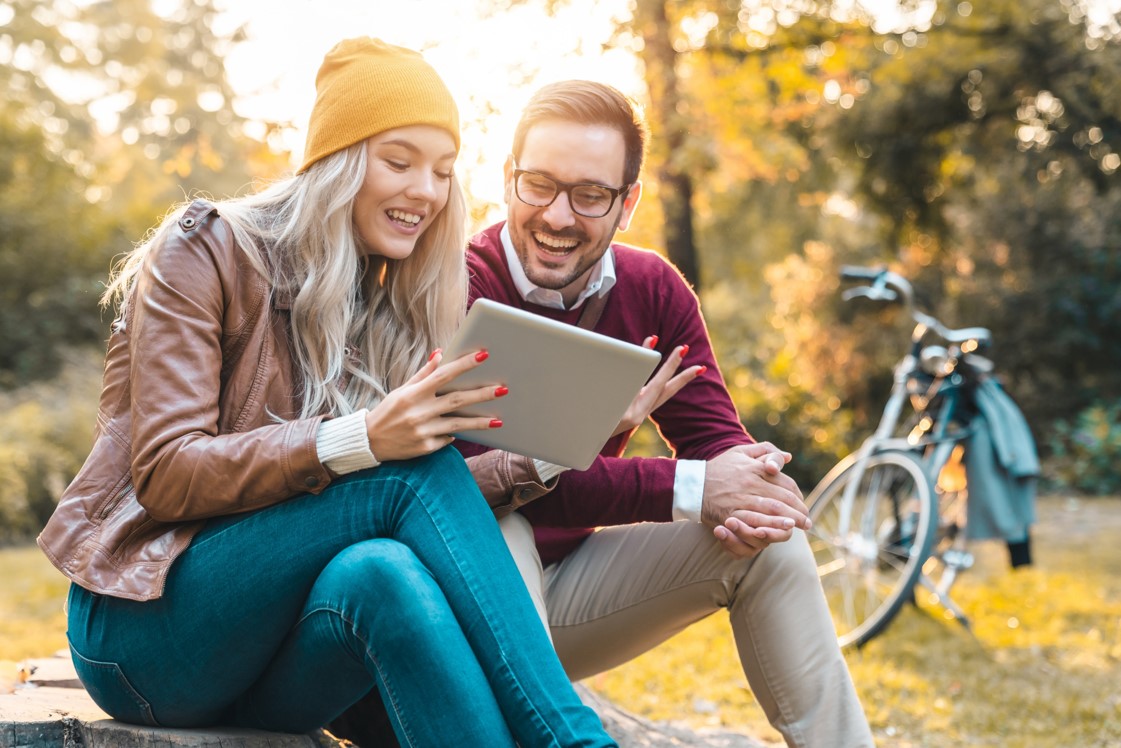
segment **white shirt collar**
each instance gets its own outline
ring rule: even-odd
[[[500,238],[505,254],[506,261],[516,289],[523,300],[542,306],[555,309],[566,309],[561,292],[556,290],[542,288],[533,283],[527,276],[513,246],[507,223],[500,230]],[[616,284],[616,276],[612,249],[610,245],[601,258],[593,267],[586,286],[579,294],[571,308],[578,308],[593,294],[604,295]]]

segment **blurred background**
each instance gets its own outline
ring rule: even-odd
[[[466,125],[460,171],[471,195],[476,228],[501,216],[501,168],[520,107],[536,87],[560,78],[591,77],[614,84],[643,104],[653,134],[639,218],[622,239],[663,251],[682,269],[700,295],[725,375],[749,432],[796,453],[791,471],[807,490],[874,425],[908,326],[906,317],[893,310],[842,308],[837,288],[840,264],[884,264],[914,281],[920,305],[952,326],[987,325],[1002,382],[1024,410],[1047,463],[1046,485],[1100,494],[1118,491],[1121,444],[1121,53],[1119,0],[988,0],[984,2],[753,0],[591,0],[369,3],[243,0],[2,0],[0,9],[0,329],[0,540],[27,539],[36,533],[89,447],[109,316],[96,303],[113,259],[146,234],[172,204],[200,192],[222,198],[288,172],[298,162],[318,64],[329,47],[345,36],[368,34],[423,50],[458,96]],[[645,432],[637,447],[657,452],[653,435]]]
[[[1121,0],[422,0],[387,2],[320,0],[0,0],[0,512],[0,693],[17,660],[64,648],[63,579],[30,543],[89,450],[111,313],[97,304],[113,260],[140,240],[171,206],[196,194],[227,197],[288,173],[299,163],[318,63],[338,39],[366,34],[424,51],[458,98],[465,128],[458,170],[471,196],[474,229],[502,217],[502,167],[520,108],[535,89],[556,79],[591,78],[614,84],[642,104],[653,134],[638,219],[621,239],[663,252],[684,272],[701,298],[722,369],[748,431],[795,453],[789,469],[806,492],[874,427],[911,324],[899,309],[840,303],[840,265],[883,265],[913,281],[919,306],[953,327],[988,326],[999,379],[1024,411],[1043,458],[1037,567],[1012,573],[999,549],[979,549],[977,569],[957,588],[974,630],[945,624],[937,607],[908,607],[885,635],[847,657],[876,734],[884,746],[1119,746],[1121,738],[1121,326]],[[630,710],[700,726],[725,725],[775,741],[734,662],[726,625],[715,616],[649,654],[591,683]],[[640,452],[660,454],[656,433],[646,428],[633,443]]]

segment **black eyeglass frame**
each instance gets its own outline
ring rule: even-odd
[[[601,218],[610,213],[620,195],[625,195],[634,184],[634,182],[622,185],[619,189],[596,183],[588,182],[571,183],[558,180],[548,175],[535,171],[522,169],[515,167],[512,173],[515,194],[521,202],[532,207],[547,207],[553,204],[559,195],[563,193],[567,196],[569,205],[573,212],[587,218]],[[598,215],[588,215],[582,212],[575,206],[572,196],[572,190],[579,187],[592,187],[605,190],[611,195],[611,200],[602,214]],[[553,198],[543,205],[537,205],[529,202],[522,197],[518,189],[518,181],[521,174],[527,174],[547,180],[555,185]]]

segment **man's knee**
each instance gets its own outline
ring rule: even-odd
[[[806,535],[803,531],[795,529],[789,541],[770,545],[759,554],[755,565],[764,568],[780,568],[786,573],[807,576],[817,579],[816,564]]]
[[[767,546],[753,559],[746,571],[744,591],[757,591],[763,585],[775,590],[809,590],[815,594],[820,594],[820,583],[814,558],[805,533],[796,529],[789,540]]]
[[[529,522],[518,513],[512,513],[499,520],[499,527],[508,548],[521,574],[527,585],[534,586],[540,584],[533,581],[540,578],[543,572],[540,558],[535,545],[533,529]]]
[[[532,547],[533,541],[533,533],[532,526],[526,518],[517,512],[503,516],[498,522],[501,531],[508,546],[516,546],[520,549],[524,549],[527,544]]]
[[[539,617],[547,632],[549,631],[548,615],[544,599],[543,568],[536,548],[532,526],[522,515],[514,512],[499,520],[499,528],[529,593]]]

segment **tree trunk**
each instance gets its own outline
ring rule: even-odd
[[[640,55],[646,69],[644,75],[650,98],[648,117],[651,132],[650,153],[656,169],[660,198],[664,216],[664,239],[668,257],[699,294],[700,288],[700,269],[694,241],[692,201],[693,188],[692,181],[681,156],[688,134],[687,122],[681,113],[682,103],[675,66],[677,55],[675,50],[665,0],[637,0],[633,24],[645,43]]]

